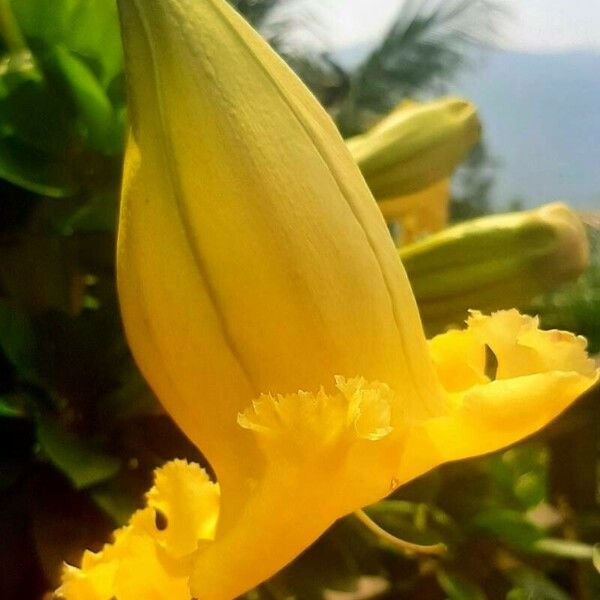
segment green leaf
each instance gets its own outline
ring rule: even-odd
[[[79,118],[84,130],[84,134],[89,146],[106,154],[116,154],[122,150],[123,142],[123,133],[119,122],[107,94],[90,68],[79,58],[63,46],[56,46],[48,59],[63,79],[63,83],[79,113]]]
[[[593,560],[595,551],[595,547],[584,543],[571,540],[567,540],[552,538],[544,538],[534,543],[534,548],[537,552],[563,558],[578,560]]]
[[[546,496],[546,482],[543,476],[535,472],[530,472],[522,475],[518,478],[515,484],[514,491],[515,495],[526,508],[530,508],[534,507],[543,501]]]
[[[154,416],[158,416],[164,414],[164,412],[148,385],[138,372],[132,368],[127,375],[123,384],[113,392],[105,397],[99,410],[99,414],[107,419],[114,421],[124,420],[141,417]]]
[[[53,63],[48,61],[47,53],[37,57],[42,76],[34,78],[25,73],[18,73],[18,80],[12,83],[11,90],[1,101],[0,105],[4,119],[10,123],[11,136],[19,140],[24,144],[51,155],[63,152],[69,147],[73,133],[71,121],[75,115],[71,102],[65,102],[65,89],[53,76]]]
[[[448,596],[449,600],[485,600],[486,596],[480,588],[460,575],[439,570],[436,575],[439,584],[442,589]]]
[[[65,103],[65,93],[53,86],[37,71],[29,70],[7,72],[0,77],[0,177],[14,184],[39,194],[54,197],[70,196],[77,190],[69,166],[72,159],[69,149],[74,133],[69,110],[69,102]]]
[[[422,503],[417,503],[398,500],[383,500],[367,508],[366,512],[379,526],[402,539],[421,544],[434,544],[442,542],[452,545],[459,533],[453,520],[443,511],[435,507]]]
[[[99,508],[113,520],[117,526],[125,526],[135,510],[139,508],[137,499],[131,493],[115,484],[113,480],[90,489],[90,496]]]
[[[71,51],[85,58],[90,64],[105,89],[122,70],[122,53],[116,2],[112,0],[47,0],[12,0],[11,4],[19,25],[28,39],[41,41],[48,45],[63,44]]]
[[[76,193],[78,186],[66,169],[64,163],[55,156],[46,155],[39,150],[27,145],[15,138],[0,139],[0,178],[4,179],[15,185],[19,186],[38,194],[56,198],[68,197]]]
[[[42,76],[38,69],[33,56],[29,49],[15,54],[9,54],[0,60],[0,99],[4,99],[18,87],[22,83],[26,81],[34,81],[41,82]],[[0,120],[6,116],[2,114]]]
[[[53,464],[70,479],[76,489],[83,489],[107,480],[115,476],[121,468],[120,460],[98,449],[95,445],[80,438],[53,419],[47,416],[41,416],[38,421],[37,433],[38,441],[44,453]]]
[[[26,414],[22,407],[17,406],[12,402],[10,397],[6,396],[0,396],[0,418],[21,418],[27,415]]]
[[[570,600],[570,596],[550,580],[542,573],[533,569],[523,567],[521,568],[512,569],[508,574],[510,579],[516,587],[507,594],[507,600],[531,600],[535,599],[544,600]]]
[[[116,229],[118,213],[118,198],[116,193],[96,193],[89,200],[72,212],[66,218],[56,219],[55,226],[65,235],[71,235],[75,233],[91,232],[100,233],[114,233]]]
[[[25,380],[33,382],[37,381],[34,358],[36,343],[31,323],[26,314],[11,305],[5,300],[0,299],[0,347],[19,375]]]
[[[11,60],[0,76],[0,177],[36,193],[52,197],[67,197],[75,194],[88,177],[103,170],[93,163],[89,164],[87,149],[91,149],[106,155],[119,155],[123,146],[123,91],[113,83],[120,81],[122,74],[121,47],[115,1],[109,0],[56,0],[49,4],[44,0],[32,0],[27,2],[11,2],[17,19],[34,53],[28,64]],[[114,108],[108,93],[116,102]]]
[[[477,514],[472,523],[479,531],[498,538],[506,543],[519,549],[532,550],[534,544],[540,540],[543,536],[543,531],[527,520],[525,515],[516,511],[505,509],[496,508],[485,510]]]

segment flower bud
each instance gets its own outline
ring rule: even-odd
[[[121,0],[121,9],[132,128],[125,161],[117,259],[120,300],[128,339],[141,368],[176,421],[206,453],[216,470],[241,468],[238,451],[221,443],[221,435],[241,438],[235,415],[260,393],[282,393],[331,385],[336,374],[358,375],[404,386],[417,359],[428,355],[412,293],[379,209],[331,120],[298,79],[245,22],[221,0]],[[404,338],[414,339],[410,354],[404,351]],[[247,448],[243,454],[250,460],[253,450]]]
[[[404,102],[366,133],[347,140],[347,144],[355,161],[359,166],[375,198],[379,201],[401,197],[417,192],[449,177],[454,170],[463,160],[470,149],[479,139],[481,126],[474,105],[462,98],[448,97],[424,103]]]
[[[463,321],[469,308],[490,311],[513,307],[526,307],[534,297],[579,276],[588,264],[589,249],[584,227],[577,215],[565,204],[553,203],[534,210],[479,218],[449,228],[399,250],[419,306],[421,315],[428,330],[435,331]]]
[[[236,418],[258,397],[304,391],[336,393],[335,376],[387,382],[419,413],[425,414],[444,401],[434,374],[414,297],[381,213],[332,121],[295,75],[227,3],[221,0],[120,0],[131,129],[125,160],[117,258],[119,295],[127,337],[140,368],[170,414],[211,463],[220,483],[222,503],[217,540],[203,554],[193,584],[195,595],[208,598],[207,588],[218,588],[222,597],[233,597],[270,574],[318,536],[342,512],[364,503],[352,494],[335,495],[334,506],[308,515],[303,527],[283,538],[272,560],[258,565],[251,559],[283,526],[288,517],[273,522],[273,511],[292,490],[291,483],[264,474],[273,462]],[[375,498],[390,487],[391,474],[378,480]],[[365,495],[365,488],[354,478],[355,493]],[[236,547],[236,561],[222,559]],[[285,501],[290,516],[296,503]]]

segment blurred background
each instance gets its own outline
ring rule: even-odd
[[[600,171],[597,167],[600,126],[600,112],[597,108],[600,97],[600,79],[598,75],[600,48],[600,4],[591,0],[568,2],[561,0],[502,0],[494,4],[496,15],[490,25],[487,49],[470,53],[473,63],[449,83],[449,89],[467,97],[477,105],[484,124],[489,151],[496,158],[498,170],[491,196],[497,209],[516,203],[532,207],[543,199],[566,198],[574,206],[581,209],[599,208]],[[324,38],[343,65],[355,65],[371,50],[396,15],[400,3],[394,0],[352,0],[346,2],[322,1],[315,10],[325,25]],[[486,24],[479,22],[482,26],[480,30],[475,26],[473,33],[485,37]]]
[[[46,599],[59,580],[62,561],[78,564],[83,548],[98,549],[142,502],[154,469],[175,456],[204,461],[171,423],[138,373],[123,339],[115,287],[114,254],[120,173],[126,127],[125,89],[116,7],[113,0],[0,0],[0,596],[3,600]],[[459,132],[452,146],[464,143],[465,151],[442,175],[453,182],[435,198],[441,208],[428,232],[398,213],[389,222],[413,286],[430,335],[461,322],[470,308],[493,310],[513,306],[542,318],[542,326],[567,329],[588,337],[592,354],[600,350],[600,6],[595,0],[230,0],[305,81],[333,117],[345,138],[367,134],[399,105],[406,108],[452,94],[471,100],[478,111],[482,134],[466,142]],[[599,475],[600,405],[594,389],[548,429],[522,444],[488,457],[445,466],[408,485],[368,512],[392,533],[419,543],[446,542],[452,551],[443,559],[407,557],[380,542],[351,518],[344,519],[285,571],[248,595],[247,599],[347,600],[365,598],[559,600],[600,598],[600,503]],[[555,200],[567,201],[586,226],[576,237],[533,215],[520,224],[473,219],[536,207]],[[478,265],[495,265],[506,254],[524,258],[497,278],[492,266],[467,290],[460,269],[468,255]],[[396,193],[403,210],[425,209],[431,181],[414,181]],[[452,306],[436,295],[444,273],[456,299]],[[449,231],[459,221],[464,227],[449,247]],[[440,272],[431,267],[438,251],[447,261]],[[432,147],[446,139],[443,132],[426,142]]]

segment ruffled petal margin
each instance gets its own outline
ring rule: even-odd
[[[155,486],[146,494],[147,506],[133,514],[128,525],[114,532],[114,540],[97,553],[85,551],[80,569],[65,564],[62,585],[55,594],[67,600],[189,600],[190,596],[188,583],[192,555],[201,539],[213,539],[219,510],[219,488],[199,465],[181,460],[173,460],[155,472]]]
[[[238,422],[255,440],[266,459],[267,469],[257,484],[236,524],[199,552],[190,581],[192,596],[208,600],[221,600],[234,597],[275,573],[298,555],[340,517],[388,494],[391,489],[398,448],[403,439],[396,395],[387,385],[359,378],[347,379],[337,376],[335,391],[301,392],[284,395],[263,395],[239,415]]]
[[[219,488],[199,466],[176,460],[156,472],[155,485],[147,495],[147,506],[133,515],[128,525],[115,533],[115,540],[98,553],[85,552],[80,570],[66,565],[58,596],[70,600],[188,600],[192,596],[208,600],[223,600],[238,596],[285,566],[342,516],[385,497],[398,486],[443,463],[499,450],[537,431],[553,419],[598,380],[598,371],[585,350],[586,340],[566,332],[540,330],[538,320],[510,310],[487,316],[472,311],[465,330],[448,332],[430,341],[431,357],[445,396],[438,404],[444,411],[427,417],[409,410],[412,401],[398,396],[388,385],[359,378],[336,377],[334,391],[302,392],[284,395],[262,395],[237,418],[264,458],[266,467],[260,479],[238,482],[251,490],[232,525],[214,535],[219,512]]]
[[[497,312],[488,317],[473,310],[464,330],[452,331],[435,337],[430,343],[431,353],[440,379],[450,394],[453,409],[448,413],[414,425],[410,430],[402,460],[402,480],[407,481],[442,463],[489,453],[514,443],[536,432],[556,417],[574,401],[598,381],[598,371],[593,360],[586,354],[586,339],[570,333],[556,330],[540,331],[538,319],[511,310]]]

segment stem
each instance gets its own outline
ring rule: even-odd
[[[18,25],[11,8],[8,0],[0,0],[0,35],[4,41],[10,53],[17,53],[29,50],[24,37]]]
[[[433,555],[441,556],[447,552],[447,545],[440,543],[433,545],[421,545],[408,542],[397,537],[386,531],[371,519],[362,509],[354,513],[358,520],[379,538],[405,553],[410,554]]]
[[[594,546],[580,542],[560,539],[548,538],[535,542],[533,546],[538,552],[569,559],[578,560],[592,560],[594,555]]]

